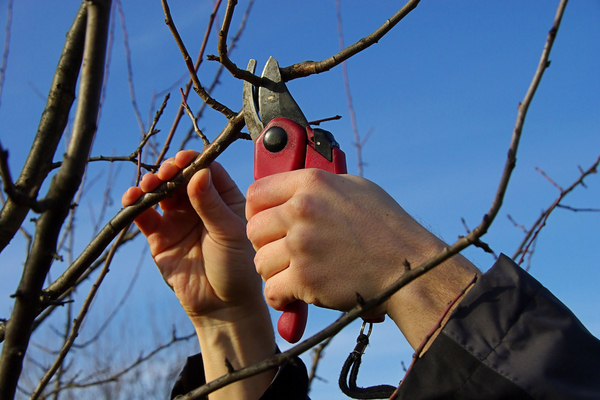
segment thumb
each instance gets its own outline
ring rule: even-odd
[[[209,234],[215,238],[227,239],[229,240],[245,233],[245,224],[243,220],[233,212],[223,200],[213,183],[211,168],[205,168],[196,173],[189,182],[188,187],[188,194],[191,204],[201,219]]]

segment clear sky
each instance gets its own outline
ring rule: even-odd
[[[502,171],[518,107],[529,85],[554,17],[558,1],[424,1],[377,44],[348,61],[350,84],[360,133],[373,132],[364,148],[365,176],[382,186],[412,215],[449,243],[465,233],[461,218],[471,227],[478,225],[490,206]],[[565,188],[579,177],[578,166],[587,169],[600,153],[600,1],[584,0],[569,3],[550,58],[551,62],[527,115],[517,165],[502,210],[484,240],[497,252],[512,255],[524,235],[506,218],[509,214],[519,223],[529,227],[560,193],[534,168],[538,167]],[[0,142],[10,151],[9,165],[16,178],[31,144],[66,34],[77,9],[77,4],[23,1],[14,4],[9,56],[0,108]],[[530,272],[572,309],[595,335],[600,335],[598,230],[600,214],[556,210],[538,239]],[[282,66],[309,59],[319,61],[339,51],[335,1],[312,0],[305,2],[256,1],[244,33],[231,57],[241,67],[252,57],[258,60],[259,70],[270,55],[278,59]],[[187,71],[164,20],[159,0],[123,3],[132,59],[136,99],[144,119],[153,114],[160,100],[151,102],[153,94],[169,88]],[[120,21],[117,14],[106,98],[92,155],[130,154],[139,142],[139,130],[131,105]],[[340,114],[343,120],[326,124],[347,154],[349,171],[356,174],[356,156],[340,66],[327,73],[291,82],[288,86],[310,121]],[[178,304],[146,256],[123,318],[132,320],[128,331],[139,337],[161,317],[182,321]],[[390,321],[375,328],[358,384],[396,383],[403,374],[400,362],[409,363],[412,351]],[[342,1],[344,39],[348,45],[372,32],[400,7],[399,2]],[[344,399],[337,386],[337,375],[346,355],[353,349],[358,328],[356,324],[344,330],[329,346],[318,373],[327,381],[317,381],[311,394],[313,399]],[[140,240],[128,250],[120,251],[90,317],[102,321],[102,314],[121,296],[134,273],[144,241]],[[196,56],[214,2],[171,2],[172,15],[192,56]],[[0,318],[8,318],[23,261],[24,241],[19,235],[0,256]],[[91,222],[97,218],[109,166],[100,162],[89,169],[89,181],[98,176],[81,205],[76,245],[79,250],[92,235]],[[220,158],[244,192],[252,180],[252,142],[236,142]],[[600,177],[593,175],[563,203],[573,207],[600,208]],[[225,72],[213,96],[236,111],[241,107],[242,84]],[[113,183],[113,203],[104,221],[118,210],[121,194],[131,183],[135,167],[125,163]],[[315,333],[337,317],[337,312],[310,308],[308,333]],[[226,122],[220,114],[210,111],[199,123],[209,138],[214,138]],[[170,128],[180,97],[173,88],[171,100],[159,126],[161,143]],[[477,248],[463,253],[484,271],[495,261]],[[206,86],[212,81],[216,65],[205,61],[198,74]],[[248,1],[240,1],[231,31],[236,30]],[[0,0],[0,28],[3,39],[7,0]],[[173,154],[190,124],[186,118],[174,141]],[[217,53],[214,31],[206,53]],[[66,265],[56,262],[51,275],[56,277]],[[190,107],[199,108],[200,100],[191,95]],[[190,325],[178,321],[182,331],[190,331]],[[187,146],[200,149],[199,140]]]

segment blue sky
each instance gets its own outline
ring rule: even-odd
[[[531,81],[559,1],[452,2],[439,0],[422,3],[377,44],[347,62],[359,132],[374,130],[364,149],[365,176],[382,186],[410,213],[449,243],[465,233],[461,218],[474,228],[489,208],[502,171],[518,107]],[[587,0],[569,3],[550,58],[551,62],[527,116],[517,164],[503,207],[485,239],[496,252],[513,253],[523,235],[507,218],[508,214],[527,227],[557,198],[558,191],[534,169],[538,167],[560,184],[568,187],[578,176],[578,165],[586,169],[600,155],[600,2]],[[33,138],[45,101],[37,93],[47,94],[61,47],[77,7],[27,1],[14,4],[9,60],[0,108],[0,142],[10,153],[9,163],[14,177],[18,174]],[[598,232],[600,213],[577,213],[557,209],[540,235],[530,272],[572,309],[593,333],[600,336]],[[321,60],[339,51],[335,2],[310,0],[299,6],[297,2],[258,1],[253,7],[246,30],[231,58],[241,67],[251,58],[258,59],[259,70],[271,54],[284,66],[308,59]],[[123,3],[132,55],[137,100],[144,118],[154,112],[150,97],[174,84],[186,71],[182,59],[166,26],[159,1]],[[107,95],[92,155],[129,154],[139,142],[139,130],[131,107],[120,23],[117,19]],[[347,154],[349,171],[356,174],[356,156],[340,67],[323,74],[291,82],[288,86],[310,121],[340,114],[344,119],[326,124]],[[402,377],[400,359],[408,365],[412,352],[390,321],[375,328],[359,384],[393,383]],[[182,320],[181,311],[147,256],[125,314],[140,316],[129,329],[140,333],[160,315]],[[399,8],[397,2],[341,1],[345,43],[349,44],[372,32]],[[335,381],[344,358],[353,348],[358,326],[346,328],[330,345],[318,373],[329,382],[317,382],[311,395],[315,399],[343,398]],[[120,252],[94,307],[92,319],[99,319],[128,284],[144,246],[141,240],[128,250]],[[191,54],[197,54],[213,2],[171,3],[173,17]],[[0,318],[8,316],[23,261],[24,242],[20,236],[0,256]],[[90,168],[89,176],[104,175],[91,189],[78,216],[78,249],[92,236],[90,210],[99,208],[109,165],[101,163]],[[244,191],[252,180],[252,143],[238,141],[219,158]],[[587,179],[587,189],[579,188],[563,202],[573,207],[600,208],[600,180],[594,174]],[[240,109],[242,84],[225,73],[213,96],[233,109]],[[121,193],[130,185],[135,167],[125,164],[114,182],[114,203],[106,217],[117,212]],[[335,312],[311,308],[308,333],[317,331],[338,316]],[[211,139],[224,127],[224,117],[209,111],[199,125]],[[463,253],[485,271],[495,260],[477,248]],[[158,128],[167,133],[180,98],[176,90]],[[198,76],[206,85],[212,80],[215,64],[205,61]],[[236,30],[247,1],[240,1],[232,30]],[[174,142],[175,149],[190,124],[185,119]],[[0,24],[6,22],[6,0],[0,1]],[[214,31],[207,53],[216,53]],[[197,109],[201,100],[191,95],[190,106]],[[56,276],[65,265],[53,265],[52,276]],[[189,146],[200,149],[199,140]]]

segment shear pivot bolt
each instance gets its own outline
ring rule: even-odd
[[[270,152],[275,153],[280,151],[284,149],[287,143],[287,132],[283,128],[279,127],[271,127],[265,133],[263,137],[263,143],[265,148]]]

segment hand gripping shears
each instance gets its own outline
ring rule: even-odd
[[[248,82],[244,82],[243,93],[243,104],[245,123],[255,144],[254,163],[254,180],[277,173],[307,168],[317,168],[337,174],[347,174],[345,155],[331,133],[322,129],[311,128],[300,108],[292,97],[282,79],[277,61],[271,56],[265,65],[262,75],[263,86],[256,88]],[[280,336],[292,344],[299,341],[303,335],[307,320],[308,308],[307,303],[297,300],[286,306],[278,322],[278,329]],[[247,70],[254,74],[257,60],[250,60]]]

